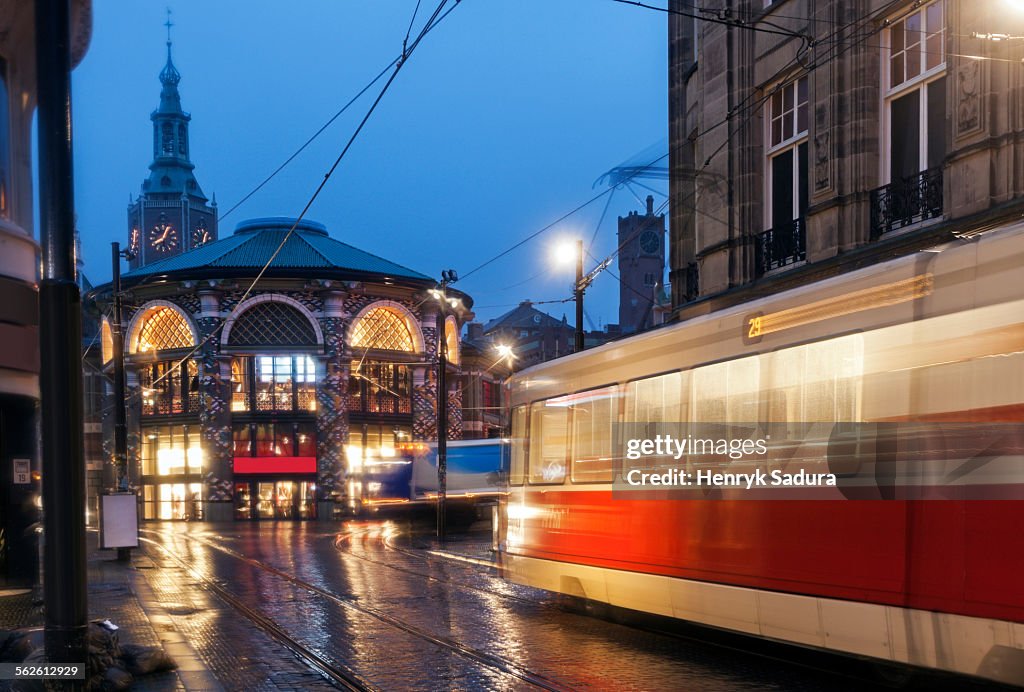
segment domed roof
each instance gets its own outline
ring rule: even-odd
[[[126,280],[161,274],[179,274],[180,278],[255,275],[269,262],[268,275],[327,276],[350,274],[355,278],[395,278],[434,282],[431,277],[331,238],[324,225],[304,219],[296,225],[296,218],[272,217],[244,221],[239,223],[234,234],[184,253],[140,267],[123,275]],[[282,247],[282,242],[294,225],[294,230]]]

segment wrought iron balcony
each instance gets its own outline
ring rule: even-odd
[[[943,209],[943,184],[941,167],[935,167],[873,190],[871,194],[871,223],[872,237],[877,238],[883,234],[927,220],[941,216]]]
[[[802,217],[773,228],[759,235],[755,247],[755,258],[756,270],[758,277],[768,272],[797,262],[806,259],[806,238],[805,221]]]

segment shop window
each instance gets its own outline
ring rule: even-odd
[[[410,414],[412,410],[412,380],[410,366],[385,362],[365,361],[353,361],[349,386],[350,410],[367,413],[391,415],[400,414]]]
[[[170,476],[202,474],[205,459],[200,436],[196,426],[169,425],[167,426],[147,426],[142,428],[142,436],[141,459],[143,476]]]
[[[261,356],[238,356],[233,358],[231,366],[232,392],[231,411],[240,412],[252,411],[259,412],[297,411],[310,412],[316,411],[316,362],[308,355],[283,355]]]
[[[488,380],[481,381],[482,397],[482,404],[486,412],[495,413],[499,413],[501,405],[501,399],[500,395],[501,387],[500,383],[495,382]]]
[[[269,423],[236,424],[233,429],[233,443],[234,455],[240,457],[315,457],[317,440],[315,424],[311,422],[267,422]]]
[[[389,459],[398,456],[402,447],[412,442],[411,426],[396,426],[385,424],[372,424],[352,425],[349,436],[349,442],[346,449],[350,471],[358,470],[364,461],[376,459]]]
[[[200,398],[197,363],[188,358],[183,363],[178,361],[161,361],[144,365],[139,371],[142,394],[142,415],[167,415],[189,413],[197,413],[200,408]]]

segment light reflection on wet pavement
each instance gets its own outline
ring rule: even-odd
[[[724,690],[769,689],[864,689],[865,683],[740,652],[620,625],[561,609],[553,594],[504,582],[494,569],[433,554],[412,545],[412,528],[404,522],[363,520],[336,524],[311,523],[145,524],[142,535],[160,544],[190,566],[193,576],[151,543],[145,551],[158,568],[143,572],[161,599],[181,607],[169,613],[207,664],[228,689],[327,689],[328,683],[207,589],[194,576],[211,580],[321,656],[352,671],[368,685],[384,690],[491,689],[529,689],[537,682],[552,688],[591,690],[662,689]],[[461,547],[478,551],[488,537],[481,533]],[[260,566],[291,576],[298,584]]]

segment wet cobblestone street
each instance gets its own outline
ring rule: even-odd
[[[149,524],[143,527],[143,547],[137,559],[152,563],[142,574],[199,656],[227,689],[326,689],[332,686],[281,638],[269,636],[264,626],[269,622],[321,660],[341,670],[355,686],[391,690],[420,689],[563,689],[604,690],[681,688],[703,690],[784,689],[789,690],[864,689],[864,682],[678,637],[650,632],[567,611],[552,594],[508,583],[483,562],[459,558],[459,553],[486,557],[487,533],[448,543],[446,551],[437,550],[410,525],[395,521],[355,521],[337,525],[302,523],[226,524]]]

